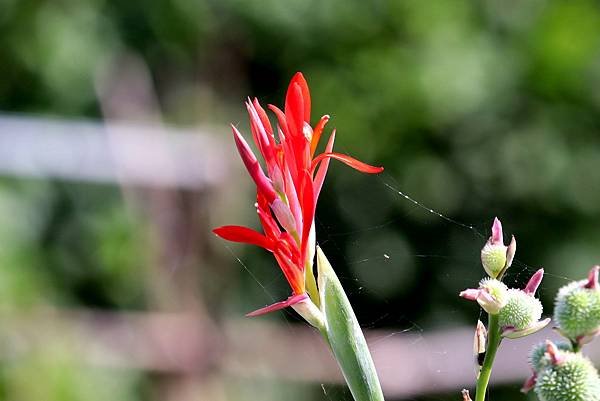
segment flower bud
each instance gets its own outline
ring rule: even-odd
[[[504,268],[506,264],[506,257],[507,247],[503,245],[494,245],[488,242],[482,249],[481,252],[481,261],[485,271],[490,277],[494,278],[498,277],[500,273]]]
[[[481,250],[481,261],[484,268],[488,275],[493,278],[498,278],[502,276],[506,270],[511,265],[516,249],[516,241],[513,235],[509,246],[505,246],[503,241],[502,226],[500,220],[495,218],[492,228],[492,235]]]
[[[529,334],[540,329],[549,322],[545,321],[539,322],[543,309],[539,300],[521,290],[515,289],[508,289],[506,305],[499,311],[499,323],[503,331],[503,336],[511,338],[517,338]]]
[[[529,360],[530,364],[535,372],[539,373],[545,368],[551,365],[552,361],[547,352],[548,346],[547,342],[543,342],[535,345],[530,352],[529,356]],[[559,342],[555,344],[557,349],[561,351],[572,351],[572,347],[570,343],[566,342]]]
[[[486,278],[481,281],[478,289],[469,289],[462,291],[459,295],[464,298],[477,301],[482,308],[489,314],[498,314],[500,310],[507,303],[507,295],[508,289],[506,285],[500,281],[495,279]]]
[[[589,279],[570,283],[564,286],[560,289],[556,297],[554,319],[560,332],[568,338],[577,342],[581,343],[590,338],[600,330],[600,289],[597,285],[597,275],[598,267],[593,268]]]
[[[567,351],[559,351],[549,343],[547,347],[546,357],[549,362],[548,366],[541,370],[537,376],[534,390],[541,401],[600,401],[600,379],[596,370],[588,359],[579,353],[574,353]]]
[[[484,363],[487,346],[487,331],[483,323],[479,320],[478,320],[474,336],[473,348],[473,352],[476,364],[476,371],[477,377],[479,377],[480,371]]]

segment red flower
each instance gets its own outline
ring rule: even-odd
[[[312,266],[315,250],[314,222],[316,203],[326,175],[330,159],[336,159],[360,171],[367,173],[380,173],[384,168],[367,165],[347,155],[332,152],[335,136],[334,129],[323,152],[315,157],[315,152],[324,128],[329,119],[328,115],[323,116],[313,129],[310,124],[311,101],[308,87],[302,73],[296,73],[291,81],[286,95],[284,111],[270,104],[269,108],[277,116],[278,124],[276,136],[265,111],[256,99],[246,102],[253,139],[266,164],[266,174],[249,146],[236,127],[232,125],[235,142],[242,159],[257,187],[257,210],[264,234],[243,226],[225,226],[214,229],[214,233],[227,240],[252,244],[262,247],[273,254],[292,289],[293,295],[286,300],[252,312],[249,316],[258,315],[310,300],[307,294],[307,279],[313,281]]]

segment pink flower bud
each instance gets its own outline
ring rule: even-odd
[[[524,292],[530,295],[534,295],[541,282],[543,278],[544,272],[544,268],[537,270],[532,276],[524,289]]]
[[[548,340],[546,342],[546,353],[550,360],[553,365],[558,365],[564,362],[565,358],[565,354],[561,351],[558,348],[552,341]]]
[[[532,371],[532,375],[526,380],[522,387],[520,391],[525,394],[532,390],[535,386],[537,379],[537,375],[535,371]]]
[[[600,289],[598,282],[599,282],[599,278],[600,266],[596,264],[591,270],[588,277],[588,282],[585,286],[585,288],[590,289]]]
[[[508,289],[504,283],[494,279],[485,279],[481,281],[478,289],[468,289],[461,292],[459,296],[469,300],[476,301],[488,314],[498,314],[501,309],[506,304],[507,298],[507,293]]]
[[[516,241],[513,235],[509,246],[504,245],[502,227],[500,220],[495,217],[492,229],[492,234],[484,246],[481,251],[481,259],[483,267],[490,277],[495,278],[501,278],[505,271],[512,263],[516,249]]]
[[[495,217],[492,228],[492,235],[490,238],[491,244],[495,245],[502,244],[503,244],[503,238],[502,225],[500,220],[496,217]]]

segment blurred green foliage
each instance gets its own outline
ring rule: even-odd
[[[508,0],[457,1],[235,0],[117,1],[93,0],[0,0],[0,107],[3,111],[81,117],[101,117],[95,79],[112,59],[130,51],[141,57],[150,69],[165,120],[178,124],[244,122],[242,101],[247,95],[281,105],[288,80],[297,69],[304,72],[313,93],[313,119],[329,113],[338,132],[337,149],[386,168],[382,177],[365,177],[334,164],[318,209],[318,239],[348,287],[362,322],[380,328],[407,329],[475,322],[476,310],[456,297],[458,291],[474,284],[482,275],[477,256],[495,215],[503,220],[506,233],[515,233],[518,243],[517,262],[508,274],[509,283],[520,286],[539,265],[549,273],[540,293],[548,311],[557,288],[569,279],[580,278],[600,257],[600,9],[594,0],[516,2]],[[116,309],[142,309],[148,304],[145,276],[150,245],[146,223],[127,211],[117,188],[87,184],[28,181],[13,178],[0,181],[0,308],[32,308],[45,304]],[[99,399],[140,399],[139,377],[90,371],[74,376],[66,353],[44,354],[2,370],[0,387],[6,399],[90,400],[88,388],[104,388],[111,393],[94,395]],[[270,301],[248,272],[236,265],[229,272],[238,272],[223,303],[237,314]],[[285,296],[286,288],[271,259],[257,251],[235,247],[235,251],[271,294]],[[516,386],[496,393],[498,399],[514,399]],[[394,191],[410,194],[423,208]],[[37,376],[35,389],[23,384]],[[237,223],[209,220],[211,224]]]

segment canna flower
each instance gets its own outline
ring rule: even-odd
[[[310,125],[311,100],[307,83],[301,73],[296,73],[289,84],[283,110],[269,104],[269,108],[275,115],[279,124],[274,130],[265,111],[256,99],[246,101],[253,140],[264,160],[265,172],[248,144],[236,127],[232,125],[234,139],[243,162],[257,188],[256,208],[263,232],[240,226],[223,226],[213,230],[215,234],[227,240],[257,245],[272,253],[290,286],[292,294],[288,299],[251,312],[247,316],[256,316],[291,306],[310,323],[318,327],[320,320],[319,301],[313,267],[316,246],[314,218],[317,202],[331,159],[336,159],[364,173],[380,173],[384,168],[371,166],[346,155],[333,152],[335,129],[331,134],[323,152],[315,156],[324,128],[330,117],[325,114],[314,127]]]
[[[481,259],[483,267],[490,277],[500,279],[506,270],[511,266],[516,250],[516,241],[513,235],[509,246],[504,246],[503,238],[502,225],[497,216],[494,220],[492,228],[492,234],[484,246],[481,251]]]

